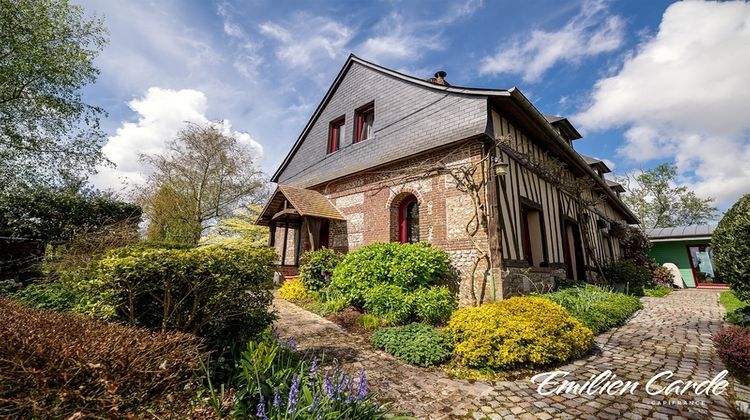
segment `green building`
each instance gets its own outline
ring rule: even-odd
[[[711,237],[716,225],[693,225],[669,228],[646,229],[646,233],[653,245],[648,254],[660,264],[671,263],[676,265],[682,277],[684,286],[689,288],[700,287],[725,287],[714,269],[713,254],[710,245]]]

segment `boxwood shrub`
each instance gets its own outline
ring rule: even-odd
[[[216,244],[187,249],[135,248],[112,251],[98,262],[95,275],[91,281],[99,291],[101,300],[107,300],[114,308],[118,318],[133,325],[164,331],[181,331],[195,334],[208,338],[210,343],[232,340],[245,340],[264,330],[274,318],[268,310],[271,303],[272,266],[276,258],[275,251],[269,248],[221,244]]]
[[[636,297],[610,291],[601,287],[590,285],[585,286],[563,289],[553,293],[549,293],[541,296],[562,306],[574,317],[589,328],[595,334],[599,334],[613,327],[621,325],[635,312],[643,307]]]
[[[365,294],[371,287],[377,284],[385,284],[399,286],[405,291],[410,292],[423,287],[428,287],[447,281],[451,274],[449,258],[446,252],[433,248],[429,244],[421,243],[410,244],[388,243],[374,243],[347,254],[342,262],[334,270],[331,287],[339,292],[349,303],[361,308],[364,304]]]
[[[747,257],[750,253],[750,194],[746,194],[737,201],[725,214],[713,233],[711,243],[714,254],[715,265],[719,275],[735,293],[739,300],[750,301],[750,258]]]
[[[585,355],[593,345],[593,333],[572,316],[561,306],[547,299],[527,296],[513,298],[476,307],[463,308],[454,312],[445,330],[454,346],[454,353],[459,363],[470,368],[510,369],[515,368],[540,367],[562,362]]]
[[[377,331],[372,335],[371,340],[374,346],[408,362],[420,366],[430,366],[442,363],[450,357],[450,348],[442,333],[430,326],[418,323],[413,323],[405,326],[385,328]]]

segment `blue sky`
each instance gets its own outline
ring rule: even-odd
[[[111,137],[104,150],[118,168],[103,168],[93,181],[100,187],[119,189],[142,182],[146,170],[138,160],[138,153],[159,152],[185,121],[226,120],[225,128],[251,147],[265,173],[271,174],[288,151],[349,53],[422,78],[442,68],[453,85],[499,88],[519,87],[542,112],[568,116],[585,138],[574,143],[579,152],[604,159],[619,173],[649,168],[666,161],[677,162],[681,180],[702,195],[717,197],[722,208],[750,189],[750,91],[750,5],[746,3],[676,3],[652,0],[610,2],[598,0],[570,1],[330,1],[126,1],[80,0],[86,11],[103,17],[110,32],[110,44],[96,61],[101,71],[98,82],[85,90],[86,99],[110,112],[103,125]]]

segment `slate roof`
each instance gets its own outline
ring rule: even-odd
[[[589,166],[594,166],[599,167],[602,171],[604,173],[610,173],[611,169],[601,160],[596,158],[580,154],[581,156],[584,160]]]
[[[284,199],[286,199],[300,217],[307,216],[338,220],[347,220],[334,205],[323,195],[316,191],[287,185],[279,185],[264,209],[259,216],[256,223],[260,225],[269,225],[274,215],[282,210]]]
[[[546,143],[552,153],[559,156],[562,160],[571,163],[571,169],[591,177],[602,187],[608,187],[606,183],[567,142],[560,132],[566,132],[569,138],[573,135],[572,139],[582,138],[565,117],[550,116],[554,121],[555,126],[515,87],[508,89],[489,89],[439,85],[389,69],[362,59],[351,54],[331,85],[286,157],[271,178],[272,182],[284,182],[280,178],[318,118],[325,108],[354,62],[371,70],[408,83],[414,86],[420,86],[429,90],[455,95],[459,97],[477,97],[484,98],[494,105],[502,108],[533,131],[532,135]],[[610,188],[602,188],[615,208],[621,212],[628,223],[638,223],[638,219]],[[424,144],[418,152],[426,152],[432,148],[445,146],[447,144],[436,144],[431,146]],[[411,154],[405,150],[400,158],[407,158]],[[454,142],[465,140],[465,136],[453,140]],[[331,154],[324,159],[334,158],[336,154]],[[304,183],[294,179],[295,184]],[[489,138],[490,133],[482,134]],[[311,171],[317,170],[311,165]],[[338,155],[336,162],[341,162]],[[432,136],[422,136],[428,138]]]
[[[707,224],[703,225],[693,225],[665,228],[646,229],[646,234],[653,242],[683,239],[707,239],[711,237],[717,225],[715,224]]]
[[[606,180],[607,185],[613,190],[617,192],[624,192],[626,191],[624,187],[620,184],[614,181],[610,180]]]

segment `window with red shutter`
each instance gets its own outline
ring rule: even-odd
[[[344,135],[345,125],[345,121],[344,116],[330,123],[328,144],[327,151],[328,154],[335,152],[340,149],[340,145],[341,139]]]

